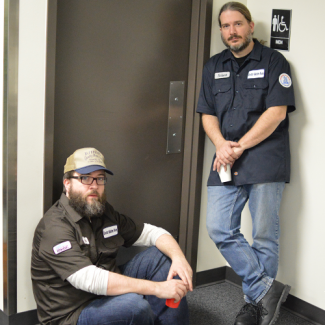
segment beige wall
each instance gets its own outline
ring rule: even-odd
[[[43,186],[44,136],[45,83],[46,41],[47,0],[21,0],[19,10],[19,60],[18,83],[18,130],[17,197],[17,296],[17,311],[20,312],[37,308],[33,297],[30,276],[30,264],[32,240],[35,228],[43,213]]]
[[[325,309],[325,284],[323,277],[325,266],[325,243],[323,236],[325,225],[325,210],[322,200],[324,191],[322,187],[325,181],[325,174],[321,171],[325,161],[322,141],[325,137],[325,129],[324,125],[325,115],[323,95],[323,80],[321,79],[325,72],[321,51],[325,48],[324,42],[320,38],[320,29],[325,9],[325,2],[321,0],[312,0],[312,10],[308,9],[306,2],[293,0],[275,0],[269,1],[247,0],[246,4],[251,12],[256,25],[255,37],[269,42],[271,27],[272,9],[292,9],[292,24],[290,48],[289,52],[282,52],[291,65],[296,98],[296,111],[290,114],[290,136],[292,163],[291,183],[286,186],[280,211],[281,229],[280,265],[277,279],[292,285],[291,294],[320,308]],[[205,166],[203,176],[202,209],[198,253],[198,272],[227,264],[215,247],[210,243],[205,227],[206,181],[214,149],[210,142],[207,138],[206,143]],[[217,14],[216,9],[214,13],[212,36],[213,40],[211,54],[219,52],[223,49],[223,44],[214,40],[220,38],[217,23]],[[243,222],[242,231],[251,240],[251,225],[249,213],[245,210],[243,214]],[[227,1],[214,0],[214,8],[219,8]],[[211,255],[215,256],[215,261],[212,260]]]

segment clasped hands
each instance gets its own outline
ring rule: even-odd
[[[217,170],[219,173],[221,165],[225,166],[225,171],[228,163],[232,167],[235,161],[240,158],[245,149],[237,142],[230,141],[224,140],[216,149],[216,157],[213,164],[213,171]]]

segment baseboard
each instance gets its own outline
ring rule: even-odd
[[[34,325],[39,324],[39,321],[37,317],[37,311],[36,309],[34,310],[27,311],[25,312],[19,313],[9,316],[9,324],[7,325],[23,325],[21,324],[28,325]]]
[[[325,325],[325,310],[321,309],[290,294],[287,299],[283,306],[285,308],[289,311],[317,325]],[[233,269],[227,266],[218,268],[204,271],[196,273],[196,287],[203,286],[215,283],[227,281],[238,286],[241,286],[242,279],[233,271]]]
[[[24,324],[25,325],[35,325],[39,324],[39,322],[37,316],[37,312],[36,310],[32,310],[8,316],[1,309],[0,312],[0,324],[3,325],[20,325]]]

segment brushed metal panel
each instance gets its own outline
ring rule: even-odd
[[[177,153],[181,153],[182,145],[183,116],[184,112],[184,97],[185,81],[170,81],[169,102],[168,123],[167,144],[167,148],[166,153],[169,154]]]
[[[4,47],[4,99],[3,122],[3,277],[4,299],[4,312],[9,315],[13,314],[17,312],[17,120],[18,98],[18,57],[19,23],[19,0],[5,0],[5,24]]]

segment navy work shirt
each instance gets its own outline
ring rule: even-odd
[[[223,137],[227,140],[238,142],[253,126],[261,115],[270,107],[277,106],[287,106],[287,113],[295,110],[294,94],[289,64],[281,53],[264,46],[254,39],[254,48],[243,64],[239,66],[230,50],[225,50],[211,58],[204,67],[201,89],[197,108],[197,112],[217,116]],[[288,113],[286,119],[282,121],[274,132],[267,138],[257,145],[244,151],[242,155],[234,164],[232,168],[232,181],[222,184],[218,172],[211,169],[208,181],[208,186],[219,185],[239,185],[273,182],[290,182],[290,156],[288,126],[289,126]]]

